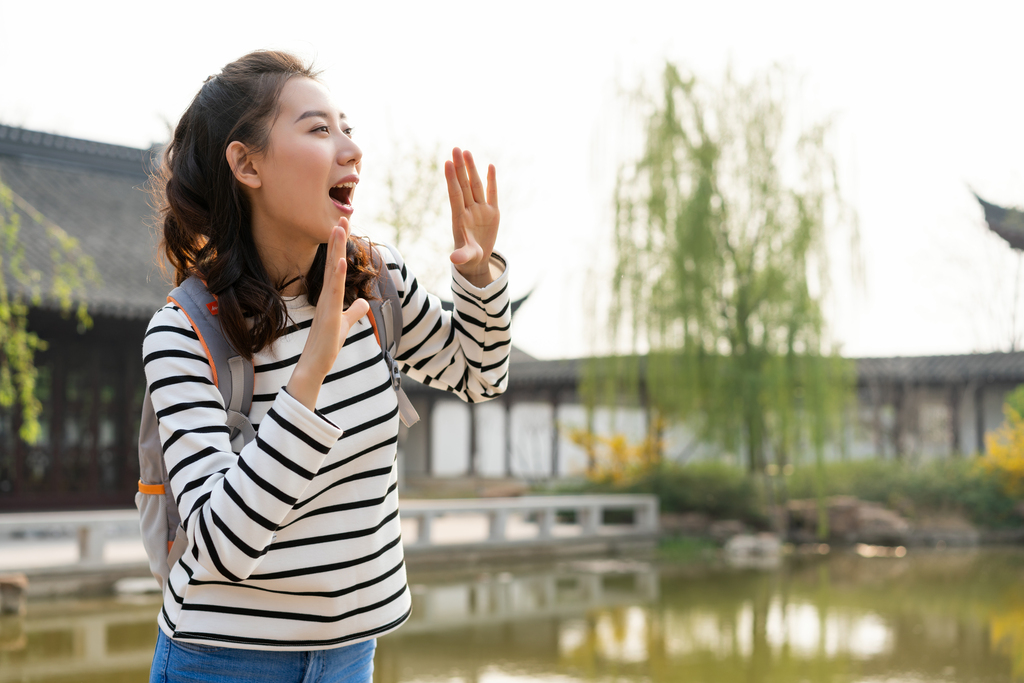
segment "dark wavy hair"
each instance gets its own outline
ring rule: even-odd
[[[254,154],[267,151],[270,129],[279,111],[279,97],[288,79],[296,76],[317,80],[319,73],[291,54],[277,51],[254,51],[225,66],[220,73],[207,79],[177,124],[170,144],[166,147],[154,188],[162,222],[161,246],[175,272],[174,281],[177,286],[192,274],[202,278],[218,300],[218,313],[225,336],[238,353],[249,359],[281,336],[290,324],[287,308],[280,292],[286,283],[272,282],[259,256],[251,231],[251,205],[235,178],[225,155],[231,141],[241,141]],[[373,298],[373,281],[377,274],[368,241],[350,238],[347,245],[346,307],[357,298]],[[320,244],[310,270],[303,278],[309,303],[316,305],[322,288],[327,244]]]

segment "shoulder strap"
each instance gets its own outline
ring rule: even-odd
[[[218,311],[217,300],[198,277],[192,275],[170,293],[168,300],[174,303],[185,313],[198,337],[210,362],[214,381],[222,395],[228,414],[228,427],[239,430],[246,444],[256,435],[246,417],[250,411],[254,387],[254,369],[252,363],[237,353],[231,346],[224,335],[217,315]]]
[[[383,329],[377,332],[378,340],[381,344],[382,348],[386,348],[394,358],[401,340],[403,325],[401,303],[393,280],[390,275],[387,263],[380,263],[377,277],[374,283],[375,293],[379,298],[370,302],[371,311],[373,315],[373,323],[376,331],[379,320]],[[376,267],[380,256],[371,248],[371,257]],[[394,249],[388,247],[394,255]]]
[[[401,305],[394,282],[391,277],[386,263],[382,262],[375,249],[371,245],[370,250],[372,264],[379,269],[378,274],[374,281],[374,297],[370,302],[370,321],[392,376],[392,384],[397,393],[401,420],[409,428],[419,420],[419,416],[401,386],[401,376],[398,364],[395,358],[401,338],[403,322]],[[394,249],[389,247],[397,260]]]

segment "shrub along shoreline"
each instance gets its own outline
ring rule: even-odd
[[[929,516],[955,514],[963,517],[980,528],[1009,529],[1024,527],[1020,497],[1008,493],[998,472],[979,467],[978,458],[964,457],[913,464],[896,460],[867,460],[830,462],[823,465],[823,497],[843,495],[882,504],[912,521]],[[735,466],[709,461],[684,464],[665,462],[653,465],[626,481],[581,481],[559,487],[560,493],[649,493],[658,495],[662,513],[703,513],[714,519],[737,519],[755,528],[768,529],[770,508],[785,505],[788,500],[808,499],[817,497],[819,474],[813,465],[794,468],[791,474],[773,476],[753,474]]]

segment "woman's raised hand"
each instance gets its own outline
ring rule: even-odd
[[[453,160],[445,162],[445,172],[452,212],[453,235],[455,248],[450,259],[460,273],[476,286],[483,286],[494,280],[490,268],[490,258],[497,235],[499,216],[495,168],[493,164],[488,166],[486,192],[471,154],[456,147],[453,151]]]
[[[343,216],[331,232],[328,244],[323,285],[306,343],[286,388],[289,394],[311,410],[314,408],[322,382],[331,369],[351,327],[369,311],[369,304],[363,299],[358,299],[345,311],[344,304],[347,267],[346,251],[349,228],[348,220]]]

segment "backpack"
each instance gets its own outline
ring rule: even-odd
[[[173,303],[185,313],[209,360],[214,382],[221,393],[226,410],[232,450],[237,453],[256,436],[248,416],[253,395],[254,371],[252,363],[236,353],[222,333],[217,317],[217,301],[198,277],[192,275],[168,295],[168,302]],[[187,539],[181,524],[181,517],[171,490],[158,429],[158,423],[147,385],[142,410],[139,444],[140,478],[135,500],[140,513],[140,527],[151,571],[163,590],[171,567],[181,558],[187,546]],[[386,264],[380,264],[380,270],[374,284],[375,298],[371,299],[369,315],[374,334],[382,350],[397,396],[401,420],[408,428],[420,419],[401,386],[401,373],[395,357],[402,333],[401,303]],[[377,253],[371,249],[371,257],[377,266]]]

